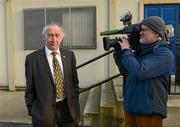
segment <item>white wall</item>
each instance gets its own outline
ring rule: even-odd
[[[13,64],[15,65],[14,79],[14,83],[16,87],[24,87],[25,85],[24,67],[25,57],[28,54],[32,52],[32,50],[25,50],[23,49],[24,45],[23,38],[23,9],[32,8],[53,7],[59,7],[80,6],[92,6],[90,5],[96,6],[97,14],[97,49],[75,50],[74,50],[76,57],[77,61],[77,65],[78,65],[94,57],[103,53],[104,53],[102,42],[102,37],[99,36],[99,32],[105,30],[107,26],[104,24],[104,20],[107,18],[105,13],[104,13],[106,9],[104,5],[108,1],[106,0],[50,0],[52,1],[46,0],[12,0],[13,2],[12,6],[13,32],[13,39],[12,39],[14,46],[14,54],[15,59]],[[84,68],[79,69],[78,72],[81,87],[85,87],[91,84],[101,80],[107,77],[107,70],[108,70],[107,66],[108,60],[107,58],[104,58],[92,64],[91,64]],[[0,18],[0,31],[0,65],[1,72],[0,75],[0,86],[3,86],[4,83],[7,87],[8,81],[7,66],[6,51],[7,53],[6,40],[6,36],[5,32],[6,28],[4,27],[6,23],[5,22],[5,4],[0,4],[0,16],[4,18]],[[3,3],[3,1],[1,0],[1,3]]]
[[[97,49],[74,50],[76,57],[77,61],[77,65],[81,64],[86,61],[91,59],[105,52],[103,46],[102,37],[98,34],[102,31],[107,30],[108,26],[108,2],[110,2],[110,19],[109,21],[110,29],[118,29],[123,28],[122,24],[119,20],[120,16],[127,11],[131,11],[133,16],[133,23],[139,22],[139,0],[50,0],[52,1],[46,0],[10,0],[13,1],[12,8],[12,15],[13,23],[12,21],[13,31],[13,39],[10,39],[14,45],[14,52],[12,58],[14,58],[14,64],[15,68],[12,74],[14,75],[12,81],[14,81],[14,85],[18,87],[25,87],[24,64],[26,55],[32,52],[32,50],[23,50],[24,45],[23,30],[24,29],[23,24],[23,9],[32,8],[55,7],[84,6],[96,6],[97,17]],[[80,81],[80,87],[86,87],[101,80],[105,79],[108,75],[112,75],[117,73],[117,69],[114,63],[114,60],[110,54],[110,57],[106,57],[99,60],[85,67],[78,69],[78,73]],[[0,86],[8,86],[8,75],[12,76],[8,72],[8,65],[7,52],[9,48],[7,46],[7,42],[6,35],[8,38],[8,34],[6,34],[6,17],[5,13],[6,7],[5,0],[0,0],[0,16],[3,18],[0,18],[0,71]]]
[[[5,21],[6,23],[5,14],[5,0],[0,0],[0,86],[6,86],[8,85],[7,74],[7,54],[6,56],[7,52],[6,37],[6,26]]]

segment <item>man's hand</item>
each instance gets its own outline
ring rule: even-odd
[[[122,41],[118,41],[119,45],[120,43],[121,49],[121,50],[126,49],[130,49],[130,47],[128,39],[124,37],[121,38]]]

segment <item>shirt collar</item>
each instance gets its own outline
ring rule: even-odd
[[[49,50],[47,46],[45,46],[45,49],[46,55],[52,55],[50,54],[54,51]],[[59,47],[55,52],[59,55],[60,55],[60,52]]]

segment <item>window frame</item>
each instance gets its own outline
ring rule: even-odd
[[[44,17],[44,25],[47,24],[48,19],[47,16],[47,11],[51,9],[57,9],[57,12],[59,8],[60,10],[67,9],[71,11],[68,11],[68,15],[71,16],[71,13],[72,9],[83,9],[90,8],[93,15],[93,31],[95,31],[95,34],[94,32],[92,41],[90,45],[83,45],[82,46],[83,42],[80,43],[80,45],[72,45],[72,42],[70,41],[70,42],[69,45],[63,45],[63,42],[61,46],[61,47],[69,49],[74,49],[72,50],[81,49],[96,49],[97,47],[97,11],[96,6],[77,6],[75,7],[65,7],[57,8],[53,7],[49,8],[33,8],[23,9],[24,27],[24,50],[36,50],[41,48],[45,45],[44,44],[43,38],[40,31],[40,33],[38,33],[41,37],[41,41],[38,41],[38,44],[32,41],[29,41],[27,38],[28,34],[27,31],[28,23],[26,21],[29,19],[26,19],[27,14],[26,13],[28,12],[33,13],[33,10],[36,14],[36,11],[43,11]],[[66,36],[70,36],[72,35],[66,35],[66,32],[65,34],[65,39],[66,37]],[[59,22],[53,22],[55,23],[62,24]],[[72,20],[70,19],[71,20],[70,22],[72,23]],[[69,40],[71,40],[72,36],[70,39]],[[49,22],[50,23],[54,21]],[[70,25],[72,25],[71,23]],[[63,28],[63,25],[62,26]],[[42,32],[42,29],[41,30]]]

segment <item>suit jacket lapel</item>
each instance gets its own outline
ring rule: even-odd
[[[64,85],[66,93],[67,91],[67,81],[65,80],[68,80],[67,75],[68,69],[67,71],[68,67],[67,68],[68,64],[67,61],[68,63],[68,58],[66,52],[62,49],[60,49],[61,57],[63,66],[64,78]]]
[[[60,49],[61,56],[63,67],[64,77],[66,76],[67,62],[67,56],[64,51],[63,49]],[[67,78],[65,78],[65,79],[66,79]]]
[[[40,53],[41,55],[41,60],[43,64],[43,65],[47,72],[53,84],[54,84],[53,76],[52,75],[49,65],[46,55],[45,50],[45,48],[42,48]]]

